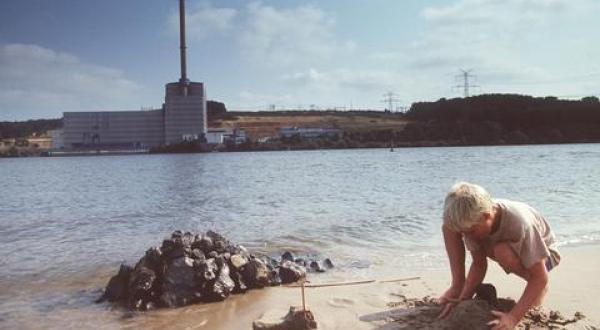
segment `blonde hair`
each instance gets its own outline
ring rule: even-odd
[[[445,225],[454,231],[463,231],[480,222],[482,213],[491,211],[493,206],[493,202],[489,193],[482,187],[478,185],[465,182],[458,182],[452,186],[445,199],[444,206],[443,220]]]

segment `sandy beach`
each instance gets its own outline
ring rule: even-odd
[[[419,299],[426,296],[435,297],[445,290],[449,282],[448,271],[429,271],[423,274],[411,274],[422,277],[418,280],[390,283],[377,282],[370,284],[306,289],[307,303],[314,314],[320,329],[401,329],[407,325],[395,320],[399,313],[410,312],[412,304],[406,304],[406,300]],[[543,310],[557,310],[566,318],[572,318],[576,312],[583,314],[585,319],[565,326],[569,329],[592,329],[600,325],[600,308],[596,301],[600,291],[600,284],[597,279],[600,268],[600,245],[589,246],[567,247],[562,248],[563,260],[560,266],[551,272],[549,291],[542,306]],[[206,305],[199,307],[206,317],[195,324],[185,324],[185,327],[211,329],[250,329],[253,321],[267,311],[284,316],[290,305],[300,305],[300,289],[276,287],[263,290],[255,290],[241,296],[235,296],[223,303]],[[525,284],[522,280],[504,274],[498,266],[491,263],[485,281],[495,284],[499,297],[507,297],[518,298]],[[159,312],[151,319],[155,326],[157,319]],[[175,310],[169,313],[180,313]],[[409,274],[401,274],[400,278]]]

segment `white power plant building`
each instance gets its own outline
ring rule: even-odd
[[[186,68],[185,9],[184,0],[180,0],[180,41],[181,75],[180,81],[166,84],[165,101],[161,109],[145,111],[112,111],[90,112],[63,112],[64,138],[64,148],[69,149],[123,149],[146,148],[158,146],[175,144],[204,137],[207,131],[206,98],[204,84],[199,82],[190,82],[187,77]]]

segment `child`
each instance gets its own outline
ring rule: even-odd
[[[441,304],[445,305],[440,317],[447,316],[456,303],[462,300],[471,299],[477,286],[483,281],[487,270],[487,258],[494,260],[504,269],[507,274],[513,273],[525,280],[527,284],[518,302],[510,312],[491,311],[496,319],[490,322],[494,329],[513,329],[531,307],[541,302],[548,283],[548,272],[560,262],[560,254],[551,246],[554,241],[554,234],[545,219],[534,209],[526,204],[508,200],[492,199],[487,191],[479,185],[461,182],[452,187],[445,200],[442,228],[446,250],[450,263],[452,282],[450,287],[439,300]],[[472,263],[465,279],[465,245],[471,254]]]

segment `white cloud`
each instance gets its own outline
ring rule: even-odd
[[[216,33],[224,32],[230,30],[234,27],[234,20],[237,14],[237,10],[233,8],[215,8],[208,1],[204,1],[196,6],[186,11],[186,32],[189,37],[193,39],[204,39]],[[179,34],[179,11],[174,11],[168,18],[168,22],[169,30],[174,34]]]
[[[258,2],[254,2],[247,6],[247,20],[242,29],[239,41],[242,48],[243,55],[247,58],[260,63],[272,65],[289,65],[301,63],[312,63],[330,59],[335,54],[339,52],[353,51],[356,47],[355,43],[351,41],[340,42],[335,39],[334,32],[335,19],[315,6],[304,6],[279,9]]]
[[[392,71],[376,70],[352,70],[343,68],[326,71],[321,71],[311,68],[306,71],[297,72],[282,76],[283,80],[294,85],[321,91],[341,90],[366,91],[376,91],[378,92],[389,89],[402,84],[401,77],[396,73]]]
[[[567,86],[544,86],[541,82],[568,74],[585,74],[589,69],[590,60],[583,60],[578,63],[587,63],[587,67],[578,66],[573,59],[582,58],[582,54],[600,54],[600,47],[592,42],[594,27],[598,25],[595,18],[600,12],[600,2],[593,0],[460,0],[450,4],[426,8],[421,12],[425,24],[425,30],[418,40],[399,52],[411,54],[408,70],[422,72],[441,72],[450,73],[461,68],[474,68],[476,74],[480,75],[483,91],[488,92],[506,92],[515,90],[519,92],[537,94],[567,93],[577,88]],[[522,81],[537,81],[541,83],[517,88],[509,85]],[[586,45],[580,40],[589,40]]]
[[[139,92],[140,86],[134,82],[125,78],[122,72],[115,69],[84,63],[71,54],[56,51],[35,45],[17,44],[5,44],[0,46],[0,112],[2,117],[10,120],[45,117],[60,117],[65,110],[105,110],[130,104]]]

